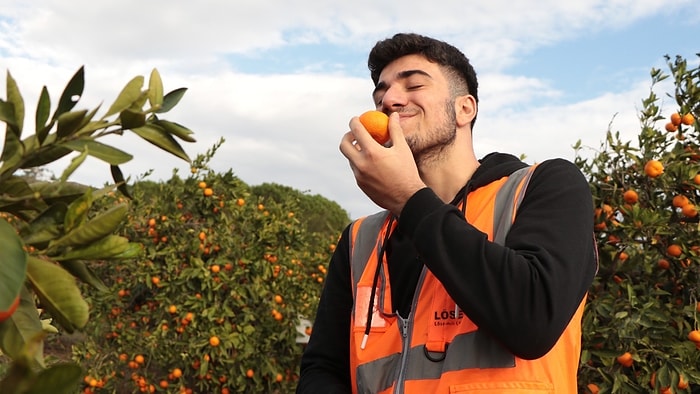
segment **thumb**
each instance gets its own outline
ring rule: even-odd
[[[398,112],[392,112],[389,116],[388,128],[390,140],[392,146],[401,145],[407,145],[400,122],[400,116]]]

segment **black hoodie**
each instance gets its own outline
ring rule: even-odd
[[[421,189],[409,199],[401,213],[397,228],[392,234],[386,251],[391,281],[393,307],[403,318],[408,316],[419,276],[424,265],[439,279],[452,298],[478,327],[491,335],[516,356],[526,359],[539,358],[549,351],[564,330],[591,284],[597,268],[597,257],[593,235],[593,207],[589,186],[579,169],[568,160],[554,159],[542,162],[534,172],[504,246],[489,242],[486,234],[467,223],[457,204],[464,200],[465,194],[501,178],[527,165],[512,155],[493,153],[483,158],[472,178],[455,197],[451,204],[446,204],[429,188]],[[346,228],[331,259],[311,337],[302,357],[300,380],[296,393],[350,393],[349,329],[353,301],[350,276],[348,228]]]

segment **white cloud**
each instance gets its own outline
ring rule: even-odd
[[[179,106],[166,117],[194,129],[198,143],[183,145],[191,156],[204,152],[221,137],[227,139],[211,163],[222,171],[230,169],[248,183],[276,182],[323,195],[342,204],[354,217],[377,209],[359,190],[337,146],[350,118],[371,107],[369,78],[340,73],[349,67],[322,53],[314,55],[316,62],[272,74],[236,72],[226,58],[240,53],[269,65],[265,51],[298,44],[329,43],[365,54],[374,42],[398,31],[414,31],[436,36],[460,47],[475,63],[480,78],[482,103],[475,133],[478,154],[495,150],[526,154],[531,161],[553,156],[573,157],[571,146],[579,137],[586,144],[597,147],[614,115],[618,113],[613,124],[633,136],[638,129],[635,108],[648,91],[648,81],[621,78],[623,85],[580,102],[560,102],[565,93],[545,75],[527,77],[508,71],[528,54],[541,47],[570,42],[583,35],[624,28],[641,19],[687,7],[698,7],[692,0],[537,1],[519,2],[496,0],[468,4],[462,1],[385,3],[363,0],[352,2],[280,1],[275,4],[247,1],[93,1],[7,0],[0,11],[0,68],[11,70],[27,102],[28,123],[33,117],[33,108],[42,85],[46,84],[55,104],[66,82],[81,65],[86,65],[86,92],[82,106],[91,108],[103,101],[107,106],[131,76],[148,74],[155,66],[161,73],[167,91],[183,86],[189,89]],[[168,178],[175,167],[187,172],[188,165],[134,137],[114,142],[137,157],[122,169],[134,176],[153,167],[157,177]],[[108,167],[85,165],[75,177],[86,182],[109,182]]]

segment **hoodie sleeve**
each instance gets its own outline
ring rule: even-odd
[[[350,356],[349,352],[350,320],[353,300],[351,287],[349,257],[349,226],[344,231],[332,256],[322,293],[320,298],[311,336],[302,356],[300,371],[300,377],[296,392],[307,394],[350,393]]]
[[[589,186],[578,168],[566,160],[557,159],[542,162],[534,172],[503,247],[487,240],[487,235],[467,223],[461,212],[452,205],[443,203],[430,189],[424,189],[415,194],[404,207],[399,221],[400,231],[409,235],[425,264],[443,284],[450,295],[475,323],[502,343],[516,356],[526,359],[538,358],[547,353],[556,342],[570,320],[592,282],[597,266],[593,228],[593,207]]]

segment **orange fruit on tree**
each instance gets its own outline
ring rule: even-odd
[[[681,119],[681,123],[685,125],[692,125],[694,122],[694,117],[691,113],[687,113],[683,115]]]
[[[214,273],[219,273],[220,271],[220,265],[216,264],[213,264],[210,268],[211,272]]]
[[[667,122],[665,126],[665,130],[670,133],[678,130],[678,125],[671,122]]]
[[[248,369],[246,372],[246,377],[249,378],[253,378],[254,374],[254,373],[253,369]]]
[[[690,203],[686,204],[681,207],[681,213],[685,216],[690,218],[695,217],[698,215],[697,208],[694,204]]]
[[[696,174],[693,179],[693,183],[696,185],[700,185],[700,174]]]
[[[274,299],[275,303],[280,304],[282,304],[283,300],[282,296],[280,295],[275,295]]]
[[[220,339],[216,336],[211,336],[209,340],[209,344],[213,347],[216,347],[220,345]]]
[[[177,311],[177,306],[175,305],[170,305],[168,309],[168,312],[171,314],[175,314]]]
[[[660,259],[659,261],[658,259],[657,266],[661,269],[666,270],[670,268],[670,264],[668,260],[664,259]]]
[[[681,116],[679,113],[675,112],[676,113],[672,113],[670,117],[670,123],[676,126],[680,125],[682,120]]]
[[[679,377],[679,381],[677,387],[682,390],[684,390],[688,388],[689,386],[689,382],[685,379],[683,375],[680,375]]]
[[[689,199],[686,196],[682,195],[675,195],[672,200],[672,205],[675,207],[680,208],[689,203]]]
[[[689,340],[696,343],[700,343],[700,330],[693,330],[689,332],[688,337]]]
[[[664,168],[663,164],[659,161],[654,159],[651,159],[645,164],[644,169],[646,175],[652,178],[655,178],[659,176],[664,173]]]
[[[630,204],[634,204],[638,201],[639,197],[637,192],[631,189],[629,189],[623,193],[623,199],[626,203]]]
[[[139,354],[134,357],[134,361],[138,364],[144,364],[145,360],[143,355],[142,355]]]
[[[243,206],[245,204],[245,200],[242,198],[238,198],[236,201],[236,205],[241,206]]]
[[[275,381],[279,383],[280,381],[281,383],[283,379],[283,375],[281,373],[277,373],[275,379]]]
[[[616,358],[617,362],[621,364],[622,366],[626,367],[630,367],[632,366],[634,361],[633,358],[632,354],[628,352],[626,352]]]
[[[209,188],[204,188],[203,193],[204,196],[208,197],[213,195],[214,194],[213,189]]]
[[[207,187],[207,183],[203,181],[201,181],[198,183],[198,187],[201,189],[205,189]]]
[[[676,244],[672,244],[667,247],[667,254],[673,257],[678,257],[682,254],[682,250],[680,246]]]
[[[385,144],[389,139],[388,125],[389,117],[383,112],[375,110],[371,110],[365,112],[359,116],[359,120],[372,137],[380,144]]]

